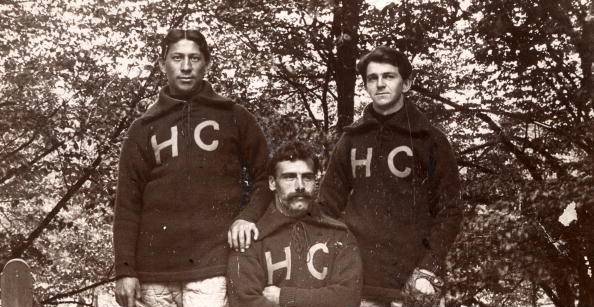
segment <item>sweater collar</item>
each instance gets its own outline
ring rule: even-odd
[[[228,109],[234,104],[234,101],[218,94],[214,91],[211,84],[207,81],[203,80],[203,84],[196,94],[194,94],[189,100],[182,100],[171,97],[169,93],[169,86],[165,86],[160,90],[157,103],[154,104],[140,117],[144,120],[158,117],[176,107],[185,105],[189,103],[195,104],[199,104]]]
[[[417,107],[412,103],[405,101],[404,106],[391,118],[386,121],[384,125],[393,129],[413,133],[413,134],[429,132],[430,127],[430,123],[425,115],[419,111]],[[365,108],[363,116],[352,124],[344,128],[345,132],[349,133],[360,132],[376,128],[382,124],[374,117],[372,104],[368,104]]]
[[[312,202],[311,206],[307,213],[299,217],[291,217],[283,215],[276,207],[273,200],[264,214],[257,223],[257,227],[259,230],[259,236],[258,240],[261,240],[269,236],[274,233],[279,229],[288,228],[292,225],[300,222],[305,224],[309,224],[338,229],[342,229],[347,230],[347,226],[343,223],[324,214],[322,212],[316,201]]]

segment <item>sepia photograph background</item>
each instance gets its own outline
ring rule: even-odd
[[[592,66],[594,55],[594,5],[588,0],[205,0],[36,0],[0,0],[0,269],[11,259],[22,258],[29,266],[34,280],[33,297],[35,306],[115,306],[112,229],[119,151],[127,129],[154,101],[166,78],[158,69],[159,42],[170,28],[201,30],[212,49],[213,61],[206,77],[222,95],[231,97],[255,115],[272,149],[293,138],[313,143],[325,164],[343,128],[358,118],[370,100],[354,67],[359,57],[379,45],[401,49],[412,61],[415,79],[406,99],[415,103],[448,137],[454,148],[463,185],[464,221],[447,261],[448,306],[487,307],[590,307],[594,306],[594,207],[594,118]]]

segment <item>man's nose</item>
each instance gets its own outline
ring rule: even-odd
[[[297,177],[296,184],[296,191],[304,191],[305,189],[305,184],[302,178],[300,176],[298,179]]]
[[[378,88],[382,88],[385,87],[385,83],[383,79],[384,78],[379,77],[378,79],[377,86]]]
[[[181,71],[186,72],[191,71],[192,66],[189,58],[187,58],[183,60],[181,66]]]

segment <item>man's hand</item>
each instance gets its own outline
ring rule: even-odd
[[[230,247],[236,250],[243,252],[248,248],[249,248],[252,241],[252,232],[254,235],[254,240],[257,240],[259,233],[256,224],[245,220],[239,219],[234,221],[230,228],[228,232],[228,243]]]
[[[433,294],[436,292],[432,284],[425,278],[420,277],[416,280],[414,284],[414,288],[420,292],[424,294]]]
[[[265,297],[270,301],[278,305],[279,304],[280,292],[280,288],[276,286],[269,286],[265,288],[264,289],[262,294]]]
[[[140,286],[139,280],[134,277],[124,277],[117,280],[115,289],[116,301],[120,306],[127,307],[135,307],[135,301],[141,299]]]
[[[415,269],[407,282],[407,285],[410,290],[417,291],[423,294],[430,295],[436,294],[443,284],[443,281],[432,272],[423,269],[415,268]]]
[[[416,268],[411,275],[406,285],[405,290],[408,296],[405,300],[404,305],[407,306],[437,306],[441,297],[441,289],[443,285],[443,280],[438,277],[433,273],[427,270]]]

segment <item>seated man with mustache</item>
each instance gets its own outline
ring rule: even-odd
[[[260,234],[259,238],[245,253],[231,252],[228,268],[228,293],[230,306],[265,306],[307,306],[350,307],[359,306],[360,302],[362,266],[358,248],[355,239],[343,223],[322,214],[314,199],[315,180],[319,162],[308,145],[298,142],[292,142],[280,147],[269,162],[269,186],[274,194],[274,200],[257,224]]]

